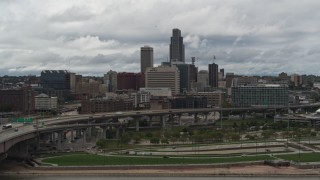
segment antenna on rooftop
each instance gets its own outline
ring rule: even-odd
[[[192,63],[193,66],[196,60],[196,58],[195,57],[191,57]]]

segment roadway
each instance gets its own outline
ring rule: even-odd
[[[147,116],[161,116],[171,114],[197,114],[215,112],[237,112],[258,111],[262,111],[284,109],[288,109],[314,107],[320,107],[320,103],[311,104],[296,106],[283,106],[267,107],[263,106],[259,107],[235,108],[213,108],[191,109],[175,109],[155,110],[133,111],[127,111],[119,113],[111,112],[104,113],[86,114],[63,116],[51,118],[37,120],[38,129],[31,124],[23,125],[14,125],[14,128],[6,130],[2,130],[0,133],[0,143],[3,143],[9,140],[11,140],[17,137],[21,137],[30,134],[35,134],[39,129],[39,133],[46,130],[54,131],[56,128],[56,130],[69,127],[79,127],[79,123],[85,123],[81,127],[93,126],[96,124],[90,124],[90,122],[98,119],[105,120],[116,118],[120,118],[131,117],[133,118]],[[58,126],[60,124],[69,124],[67,125]],[[18,131],[13,130],[17,127]]]
[[[263,106],[259,107],[234,108],[210,108],[188,109],[175,109],[155,110],[133,111],[126,111],[119,113],[112,112],[102,113],[89,114],[79,115],[73,115],[56,118],[46,119],[38,121],[41,123],[43,122],[48,125],[68,123],[72,123],[89,121],[97,119],[103,119],[122,118],[131,117],[136,118],[134,117],[153,116],[161,116],[171,114],[206,114],[212,112],[239,112],[258,111],[275,110],[284,109],[297,108],[316,107],[320,107],[320,103],[314,103],[312,104],[296,106],[285,106],[267,107]]]

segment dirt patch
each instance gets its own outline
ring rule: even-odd
[[[61,168],[57,169],[48,167],[43,169],[29,167],[20,163],[19,165],[8,165],[0,167],[3,174],[28,174],[33,175],[40,174],[67,175],[99,175],[126,176],[134,175],[139,176],[153,175],[166,176],[222,176],[220,175],[229,176],[291,176],[303,176],[307,175],[318,176],[320,175],[320,169],[299,169],[292,167],[283,167],[277,168],[269,166],[263,165],[258,165],[227,167],[220,167],[200,166],[202,165],[184,167],[182,168],[178,166],[176,167],[169,166],[166,168],[162,167],[144,168],[143,167],[137,168],[132,167],[120,168],[106,168],[100,167],[96,169],[94,167],[90,167],[90,169],[80,168],[77,171],[77,167],[73,167],[72,169],[65,168]]]

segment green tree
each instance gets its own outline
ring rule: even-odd
[[[150,139],[150,143],[153,144],[159,144],[160,143],[160,139],[156,137],[154,137]]]
[[[102,149],[106,148],[107,144],[107,140],[105,139],[100,139],[96,142],[96,146],[101,149]]]
[[[247,130],[247,125],[245,123],[241,122],[239,130],[242,132]]]
[[[250,140],[255,140],[256,138],[257,137],[249,134],[248,134],[244,137]]]
[[[153,136],[154,135],[150,132],[149,132],[145,134],[146,139],[151,139]]]
[[[264,139],[268,139],[272,137],[274,133],[275,132],[270,130],[266,130],[261,133],[261,134]]]
[[[237,133],[232,133],[229,135],[231,140],[234,141],[239,141],[240,139],[240,135]]]
[[[161,143],[164,144],[169,144],[169,140],[167,138],[163,138],[162,140],[161,138]]]
[[[231,108],[232,106],[232,104],[226,101],[225,100],[222,104],[222,107],[225,108]]]
[[[131,140],[131,136],[128,134],[124,134],[120,139],[121,144],[128,144]]]
[[[233,128],[236,130],[238,127],[237,123],[235,121],[233,124]]]

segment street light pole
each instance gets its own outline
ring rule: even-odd
[[[223,117],[222,113],[222,109],[220,112],[220,127],[222,131],[222,115]]]
[[[300,141],[300,134],[298,134],[299,146],[299,157],[298,155],[299,161],[299,167],[300,165],[300,150],[301,146]]]

